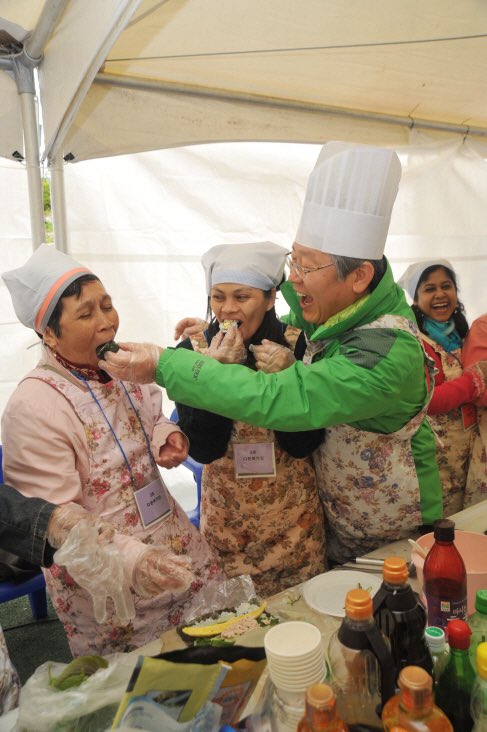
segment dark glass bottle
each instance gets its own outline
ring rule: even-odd
[[[386,559],[383,565],[383,582],[379,590],[374,597],[374,618],[379,628],[390,641],[391,652],[396,668],[396,676],[405,666],[414,665],[424,668],[431,675],[433,671],[433,660],[424,634],[426,625],[426,613],[417,596],[413,591],[408,581],[409,574],[406,563],[402,558],[392,556]]]
[[[466,622],[462,620],[453,620],[448,623],[446,631],[450,648],[450,653],[448,661],[436,687],[435,698],[436,703],[445,713],[453,724],[455,732],[471,732],[473,725],[473,721],[470,709],[470,702],[472,690],[475,679],[475,672],[472,666],[469,655],[470,638],[471,632]]]
[[[466,620],[467,606],[467,580],[464,562],[454,543],[455,531],[454,522],[448,519],[442,519],[434,522],[434,535],[435,541],[425,560],[423,570],[423,586],[427,605],[428,625],[436,626],[445,629],[449,621],[455,619]]]

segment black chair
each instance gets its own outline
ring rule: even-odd
[[[17,582],[9,580],[0,581],[0,604],[28,594],[33,617],[37,620],[47,617],[47,604],[46,587],[43,573],[39,570],[37,573],[27,579]],[[3,483],[2,448],[0,444],[0,483]]]

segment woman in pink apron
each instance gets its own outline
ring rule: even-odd
[[[444,515],[448,516],[465,508],[465,494],[467,475],[475,437],[478,433],[476,408],[473,403],[482,391],[483,379],[481,368],[474,366],[465,369],[462,363],[462,343],[469,330],[462,303],[458,300],[456,275],[448,260],[432,260],[413,264],[406,271],[399,281],[413,299],[412,307],[417,319],[426,353],[434,361],[436,369],[433,395],[428,408],[429,419],[436,436],[437,457],[443,489]]]
[[[202,480],[201,529],[209,544],[219,556],[226,574],[232,576],[249,572],[260,595],[269,595],[306,580],[325,570],[325,534],[323,512],[319,497],[311,454],[323,440],[323,429],[304,432],[279,432],[222,417],[205,411],[178,404],[179,424],[190,439],[190,455],[205,464]],[[266,241],[262,243],[215,246],[203,255],[202,262],[205,270],[211,322],[207,330],[196,338],[184,340],[179,346],[201,351],[227,363],[243,363],[249,368],[256,369],[252,347],[267,339],[304,353],[305,342],[299,331],[280,322],[274,308],[276,289],[283,279],[286,250]],[[235,328],[241,352],[224,354],[218,347],[227,328]]]
[[[124,560],[124,574],[131,586],[137,615],[130,623],[120,623],[112,603],[108,603],[106,619],[100,624],[95,621],[92,598],[63,568],[55,564],[45,571],[49,595],[64,626],[73,655],[134,650],[156,637],[169,626],[179,624],[198,590],[219,572],[217,562],[206,542],[168,492],[160,476],[158,465],[171,468],[184,460],[188,450],[187,437],[163,415],[161,391],[156,387],[148,387],[115,380],[98,368],[97,347],[114,339],[118,326],[118,315],[102,283],[88,270],[52,246],[42,245],[23,267],[4,274],[19,320],[42,336],[43,350],[38,366],[21,381],[8,403],[2,419],[5,479],[25,495],[37,495],[56,504],[78,504],[116,528],[114,540]],[[161,558],[161,577],[192,568],[192,584],[181,594],[170,580],[157,583],[157,565],[154,569],[157,587],[138,588],[136,567],[144,556],[155,554]]]

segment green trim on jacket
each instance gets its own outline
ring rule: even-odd
[[[380,334],[373,329],[367,339],[368,330],[350,333],[353,328],[369,323],[386,314],[400,315],[414,321],[414,316],[406,301],[402,290],[395,283],[389,266],[378,286],[349,317],[334,323],[331,327],[311,325],[303,321],[298,299],[290,283],[283,285],[283,291],[292,311],[286,321],[305,330],[312,342],[325,341],[324,349],[310,366],[299,362],[277,374],[255,372],[237,365],[223,365],[210,358],[182,349],[165,348],[156,371],[157,383],[166,388],[170,399],[245,422],[283,431],[306,430],[340,424],[348,424],[358,429],[387,434],[399,430],[424,407],[427,397],[423,351],[419,342],[406,331],[386,329]],[[427,524],[442,515],[441,486],[438,472],[433,434],[425,421],[411,442],[421,484],[423,519]]]

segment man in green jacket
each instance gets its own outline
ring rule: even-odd
[[[112,375],[132,381],[154,381],[165,387],[170,399],[238,420],[284,431],[326,428],[326,440],[313,455],[327,522],[328,556],[334,561],[343,561],[410,534],[442,516],[442,492],[435,456],[434,438],[425,416],[430,394],[425,375],[425,358],[413,314],[393,277],[383,251],[402,168],[395,152],[366,146],[330,143],[324,146],[308,184],[304,208],[290,260],[290,280],[281,288],[291,309],[288,321],[306,332],[307,346],[304,358],[275,373],[255,372],[183,349],[161,349],[151,344],[128,344],[116,354],[108,354],[105,367]],[[280,347],[267,343],[257,349],[257,362],[269,372]],[[243,343],[237,329],[232,327],[219,345],[222,356]]]

